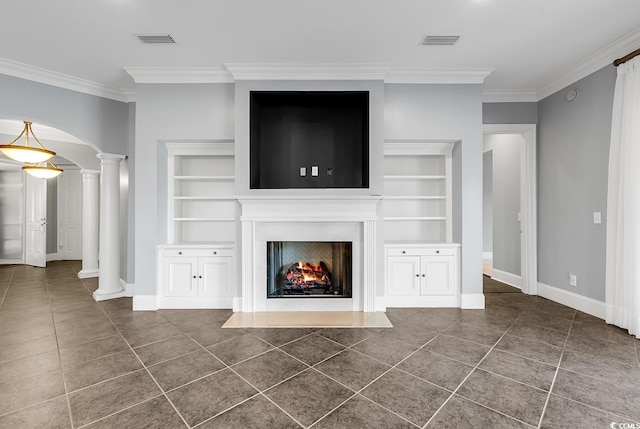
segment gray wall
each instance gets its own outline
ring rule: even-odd
[[[6,119],[27,120],[56,128],[74,136],[101,152],[128,155],[130,143],[130,106],[125,103],[77,92],[0,74],[0,118]],[[70,148],[68,144],[53,142],[47,143],[63,157]],[[127,246],[132,244],[128,237],[121,237],[121,249],[128,255],[134,254]],[[131,264],[121,264],[121,276],[125,281],[131,282],[130,276],[132,273],[126,270]],[[85,163],[86,153],[78,153],[79,159],[69,156],[72,161]],[[130,186],[127,192],[134,192]],[[121,222],[127,222],[125,217]]]
[[[454,214],[453,234],[455,241],[462,243],[461,274],[461,285],[463,294],[482,294],[482,288],[482,131],[482,85],[419,85],[385,84],[385,139],[429,139],[447,141],[460,141],[454,149],[453,158],[454,171],[453,190]]]
[[[493,151],[489,150],[484,152],[483,157],[483,252],[493,252]]]
[[[511,102],[509,103],[483,103],[483,124],[534,124],[538,123],[538,104],[534,102]]]
[[[166,163],[160,168],[158,162],[159,148],[164,140],[191,141],[215,139],[234,139],[234,86],[230,84],[139,84],[136,89],[136,99],[135,154],[143,154],[144,158],[137,160],[134,155],[133,179],[136,195],[134,203],[135,247],[135,273],[136,295],[156,295],[156,246],[166,242],[166,222],[159,221],[159,212],[166,211],[166,207],[160,207],[158,196],[167,194],[166,180],[158,179],[166,176]]]
[[[519,276],[521,272],[521,247],[520,224],[518,217],[521,196],[520,187],[520,154],[525,142],[522,136],[510,134],[485,134],[485,150],[490,150],[492,154],[492,220],[493,268],[502,271]]]
[[[616,72],[614,66],[607,66],[599,71],[552,95],[539,102],[538,155],[538,273],[539,282],[604,302],[607,179],[612,107]],[[569,88],[578,88],[579,96],[574,102],[567,102],[564,97]],[[593,224],[593,212],[602,212],[602,224]],[[569,286],[569,271],[577,275],[577,287]]]

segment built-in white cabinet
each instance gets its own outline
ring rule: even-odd
[[[230,308],[235,291],[234,280],[234,248],[232,243],[220,243],[215,245],[190,246],[184,245],[167,245],[158,247],[159,287],[161,304],[159,308]]]
[[[167,236],[169,243],[200,243],[226,241],[235,241],[235,226],[237,207],[234,185],[235,180],[234,167],[234,143],[228,140],[198,143],[167,143],[168,165],[168,229]]]
[[[384,141],[384,184],[383,203],[384,237],[385,241],[449,242],[452,238],[451,218],[452,214],[451,179],[453,143],[410,140]]]
[[[460,294],[459,277],[459,245],[454,243],[430,243],[399,242],[385,244],[386,276],[386,306],[391,307],[459,307]]]

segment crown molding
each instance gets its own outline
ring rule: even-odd
[[[37,82],[86,94],[110,99],[123,102],[127,102],[131,101],[123,91],[109,87],[86,80],[41,68],[1,58],[0,59],[0,73],[11,76],[23,79]]]
[[[422,84],[482,84],[487,77],[492,73],[493,69],[442,69],[415,67],[405,68],[397,68],[393,67],[387,74],[384,79],[385,83]]]
[[[390,69],[390,66],[385,64],[284,64],[280,63],[268,64],[263,64],[257,63],[253,64],[227,63],[225,66],[233,76],[234,80],[383,80]]]
[[[500,89],[493,90],[489,89],[483,91],[483,102],[488,103],[524,102],[538,102],[536,90],[498,90]]]
[[[599,70],[608,65],[612,64],[614,60],[640,48],[640,30],[637,30],[608,46],[557,79],[542,87],[537,90],[537,102],[561,90],[583,78]]]
[[[144,84],[149,83],[234,83],[233,77],[226,68],[222,67],[124,67],[124,70],[133,78],[135,82]]]

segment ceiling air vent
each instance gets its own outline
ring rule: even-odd
[[[421,42],[421,45],[454,45],[458,40],[461,36],[435,36],[425,35]]]
[[[172,44],[176,42],[171,35],[167,34],[138,34],[134,35],[139,41],[145,44]]]

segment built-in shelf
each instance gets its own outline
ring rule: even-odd
[[[235,241],[235,228],[230,228],[228,223],[236,221],[235,181],[234,168],[234,144],[230,139],[198,143],[167,143],[168,163],[168,243],[200,243],[231,242]]]
[[[451,241],[452,234],[451,227],[451,154],[453,143],[422,141],[386,141],[384,148],[384,176],[383,213],[385,242],[398,241],[427,242],[444,242]]]

